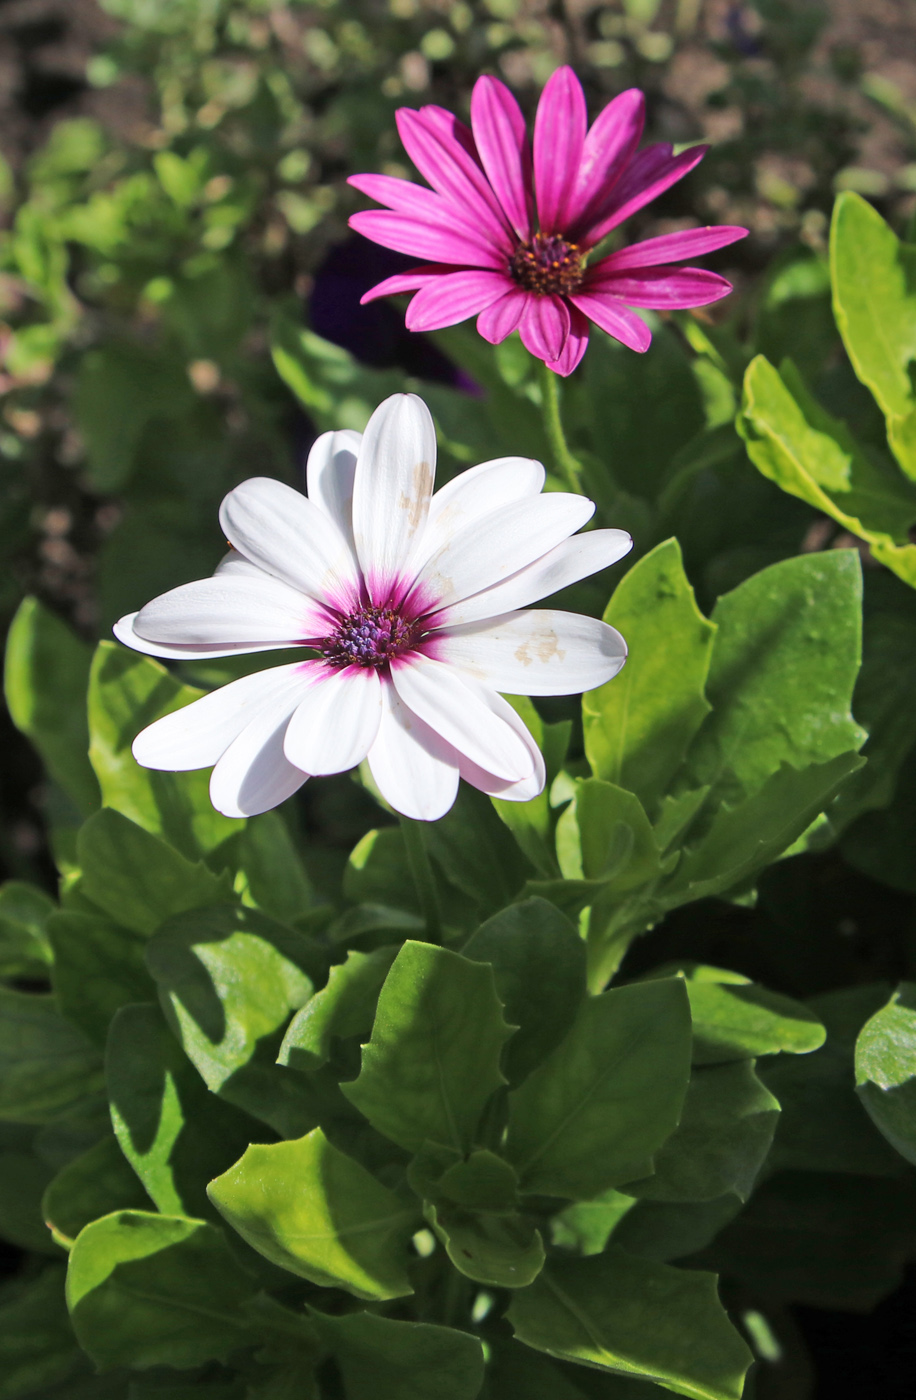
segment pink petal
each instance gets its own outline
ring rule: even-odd
[[[671,271],[666,268],[647,268],[631,273],[605,275],[594,284],[588,282],[586,294],[611,295],[629,305],[649,309],[670,310],[705,305],[720,299],[732,291],[732,284],[717,274],[700,268],[684,268]]]
[[[367,196],[387,206],[390,210],[447,232],[455,231],[467,237],[475,244],[480,240],[500,248],[504,255],[511,249],[506,229],[492,226],[492,220],[485,221],[469,210],[466,203],[460,205],[423,186],[401,179],[379,175],[366,174],[349,177],[348,182]]]
[[[494,77],[482,76],[476,82],[472,93],[471,110],[473,134],[483,167],[501,205],[520,238],[527,242],[531,236],[531,201],[532,179],[531,154],[523,116],[517,102],[505,85]]]
[[[534,133],[534,170],[539,227],[542,233],[562,232],[568,222],[571,197],[576,185],[587,128],[587,112],[581,84],[570,67],[564,66],[554,72],[545,86],[538,105]]]
[[[592,293],[581,291],[569,296],[574,305],[599,327],[631,349],[641,353],[647,350],[651,342],[651,334],[647,326],[636,314],[614,298],[604,293]]]
[[[384,296],[416,291],[442,276],[452,271],[452,266],[447,264],[429,264],[385,279],[363,295],[360,300],[361,305]]]
[[[438,262],[502,269],[506,259],[482,238],[477,242],[459,230],[447,231],[413,217],[387,211],[364,211],[350,217],[350,227],[383,246],[415,256]]]
[[[579,233],[587,230],[597,211],[607,201],[611,189],[631,159],[641,139],[645,117],[645,99],[641,91],[635,88],[623,92],[605,107],[592,126],[585,138],[574,194],[569,207],[569,237],[578,242]]]
[[[449,273],[429,283],[413,298],[406,315],[406,326],[409,331],[428,331],[456,324],[481,311],[502,297],[510,281],[506,273],[474,270]]]
[[[549,363],[549,368],[565,378],[578,366],[586,350],[589,336],[589,324],[587,318],[575,306],[569,305],[570,331],[562,351],[557,360]]]
[[[433,188],[459,208],[465,207],[489,229],[494,239],[501,235],[508,247],[510,240],[505,216],[480,164],[471,131],[451,113],[431,104],[418,111],[407,108],[397,110],[396,119],[403,145],[415,166]]]
[[[563,352],[570,329],[570,315],[567,306],[560,297],[554,295],[530,296],[520,327],[521,340],[529,352],[548,363],[557,360]]]
[[[615,271],[647,266],[656,267],[667,263],[684,261],[718,249],[747,236],[749,230],[736,226],[709,226],[702,228],[691,229],[641,241],[613,253],[592,268],[596,274],[603,268]]]
[[[640,152],[612,188],[608,198],[593,212],[591,228],[584,231],[579,241],[584,247],[592,247],[602,240],[610,231],[690,172],[704,156],[708,147],[702,146],[693,147],[676,156],[672,156],[672,147],[667,143],[659,143]]]
[[[478,317],[476,325],[478,333],[491,344],[499,344],[518,328],[531,294],[513,288],[506,292],[504,296],[481,313]]]

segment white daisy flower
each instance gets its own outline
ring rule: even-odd
[[[546,781],[541,753],[527,729],[500,692],[530,695],[573,694],[599,686],[618,673],[626,658],[625,640],[612,627],[590,617],[552,610],[528,610],[527,605],[619,560],[633,544],[625,531],[608,529],[575,535],[593,514],[594,503],[576,494],[541,493],[545,473],[539,462],[513,456],[467,469],[433,495],[437,439],[429,409],[416,395],[394,395],[376,409],[363,435],[350,431],[327,432],[316,441],[307,463],[308,497],[273,479],[254,477],[224,499],[219,520],[232,549],[212,577],[172,589],[114,626],[119,641],[154,657],[196,659],[295,647],[313,648],[316,657],[246,675],[150,725],[134,740],[133,755],[145,767],[177,772],[214,765],[209,791],[215,808],[230,817],[246,817],[279,805],[311,776],[342,772],[366,759],[377,787],[393,808],[411,819],[435,820],[450,810],[461,777],[486,793],[522,802],[538,795]]]

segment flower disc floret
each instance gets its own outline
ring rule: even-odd
[[[557,235],[537,233],[530,242],[518,245],[509,261],[509,268],[513,281],[522,289],[539,296],[552,295],[568,295],[580,287],[584,274],[584,258],[577,245],[567,242]]]
[[[317,648],[330,666],[337,668],[352,665],[381,669],[389,664],[391,660],[411,650],[414,646],[421,630],[418,622],[403,618],[397,609],[367,606],[357,610],[345,618],[332,634],[319,643]]]

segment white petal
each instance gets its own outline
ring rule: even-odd
[[[320,435],[309,452],[306,471],[308,498],[321,508],[335,523],[352,547],[352,502],[355,468],[362,435],[356,431],[345,429]]]
[[[459,775],[451,747],[402,702],[390,682],[382,682],[382,716],[378,734],[368,754],[368,764],[374,780],[385,799],[395,810],[410,818],[429,821],[437,820],[451,808],[457,794]]]
[[[182,585],[148,603],[136,616],[132,631],[140,638],[163,645],[180,645],[260,643],[302,645],[306,639],[327,635],[333,625],[333,619],[321,605],[277,579],[263,573],[258,578],[226,571],[209,578]]]
[[[615,676],[626,660],[626,645],[622,636],[607,624],[587,616],[547,609],[509,613],[488,622],[470,623],[435,634],[435,653],[437,658],[466,672],[497,690],[508,693],[530,695],[575,694],[595,688]]]
[[[440,662],[418,654],[414,654],[391,667],[393,685],[407,706],[457,750],[485,770],[504,780],[515,781],[531,776],[533,760],[528,748],[509,724],[478,696],[476,689],[464,684],[460,675]]]
[[[431,557],[452,540],[457,533],[468,525],[506,504],[539,494],[544,484],[545,472],[542,464],[532,459],[513,457],[506,457],[483,463],[460,473],[433,495],[425,530],[416,543],[410,569],[417,570]]]
[[[384,401],[371,416],[360,446],[353,493],[353,526],[356,549],[373,603],[384,604],[393,586],[404,574],[416,535],[425,527],[435,474],[436,442],[434,423],[425,403],[414,394],[397,394]]]
[[[279,805],[300,788],[308,776],[289,762],[283,751],[283,741],[289,718],[299,694],[298,688],[292,686],[288,693],[278,695],[253,718],[226,750],[213,769],[209,788],[211,801],[216,809],[226,816],[237,818],[257,815]]]
[[[224,577],[226,574],[251,578],[265,578],[265,571],[231,547],[227,554],[222,558],[214,571],[214,576]]]
[[[501,507],[466,527],[432,557],[418,573],[412,594],[423,607],[456,602],[504,580],[537,560],[585,524],[594,512],[594,503],[584,497],[567,493],[549,493]]]
[[[313,775],[337,773],[354,767],[364,759],[378,732],[381,714],[381,683],[375,669],[352,666],[336,671],[323,665],[313,684],[304,695],[290,721],[284,742],[284,753],[295,766]]]
[[[135,612],[120,619],[112,628],[114,636],[124,644],[141,653],[158,658],[184,660],[206,659],[276,650],[301,645],[298,641],[280,642],[272,641],[258,643],[167,645],[150,642],[134,633],[134,623],[139,614]]]
[[[446,627],[497,616],[508,611],[520,609],[615,563],[632,548],[632,539],[624,530],[604,529],[577,535],[565,540],[540,558],[502,582],[444,609],[442,614],[435,618],[435,625]]]
[[[244,482],[227,495],[220,508],[220,523],[231,545],[269,574],[315,599],[326,602],[343,613],[351,610],[358,596],[358,569],[350,547],[338,528],[319,506],[280,481],[261,477]]]
[[[543,790],[546,779],[545,763],[539,747],[525,724],[510,704],[499,694],[465,675],[464,681],[483,701],[515,731],[530,753],[534,769],[529,777],[513,782],[508,782],[481,768],[462,755],[458,756],[460,776],[472,785],[489,795],[513,801],[528,801],[535,797]]]
[[[133,757],[144,767],[173,772],[208,767],[217,762],[228,747],[257,715],[272,707],[278,696],[289,696],[289,710],[295,705],[297,696],[309,684],[308,663],[295,663],[265,670],[240,678],[156,721],[138,734],[132,746]]]

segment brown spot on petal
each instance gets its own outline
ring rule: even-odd
[[[556,656],[562,662],[565,658],[565,651],[559,648],[557,633],[552,629],[534,632],[530,639],[524,642],[516,649],[515,656],[518,661],[527,666],[535,659],[543,664],[548,663],[552,657]]]

